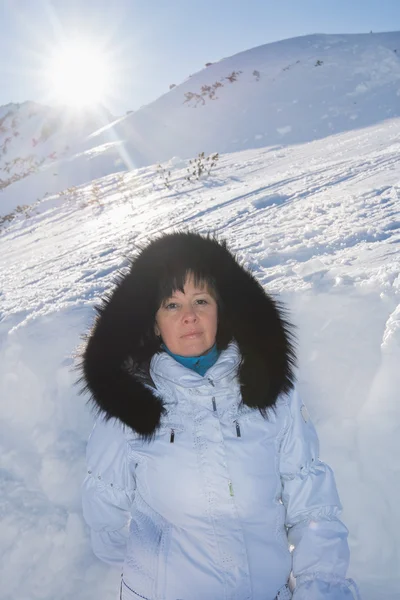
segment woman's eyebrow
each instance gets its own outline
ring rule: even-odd
[[[206,294],[211,296],[211,293],[205,289],[205,290],[193,293],[193,296],[203,295]],[[164,302],[166,302],[172,299],[178,299],[178,297],[176,294],[176,292],[175,292],[169,296],[166,298],[165,298]]]

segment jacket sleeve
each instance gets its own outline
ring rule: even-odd
[[[317,434],[304,405],[295,389],[289,399],[289,421],[281,447],[280,466],[282,485],[282,500],[286,510],[286,523],[289,543],[293,548],[293,576],[297,579],[293,600],[352,600],[359,597],[357,588],[352,580],[345,579],[349,563],[348,530],[339,519],[341,507],[333,473],[329,466],[319,460],[319,444]]]
[[[106,422],[100,418],[95,425],[88,442],[87,449],[87,472],[82,489],[82,496],[83,516],[91,530],[91,541],[94,554],[103,561],[114,566],[119,566],[123,564],[125,556],[127,540],[129,536],[130,510],[134,498],[135,480],[128,458],[127,447],[127,439],[122,425],[114,419]]]

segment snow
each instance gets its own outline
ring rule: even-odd
[[[104,131],[77,142],[75,150],[57,164],[63,180],[53,185],[46,168],[9,186],[0,193],[1,215],[21,204],[31,205],[27,216],[20,212],[0,229],[0,515],[0,600],[111,600],[117,598],[119,572],[100,563],[91,553],[88,530],[82,518],[79,487],[85,473],[84,447],[94,419],[79,392],[76,352],[94,317],[94,306],[138,247],[161,232],[187,229],[213,233],[225,239],[271,294],[286,302],[298,330],[299,386],[321,439],[321,457],[333,466],[344,508],[343,519],[349,528],[352,557],[350,575],[358,582],[364,600],[399,600],[400,479],[398,473],[400,406],[398,402],[400,345],[400,197],[398,91],[399,58],[394,52],[400,33],[359,36],[313,36],[271,44],[213,64],[148,107],[118,122],[114,129],[133,123],[156,105],[160,132],[153,129],[139,168],[127,168],[136,137],[125,132],[124,142],[104,140]],[[225,98],[219,110],[217,100],[207,103],[208,112],[182,105],[182,92],[233,70],[247,73],[247,84]],[[172,112],[177,123],[186,110],[197,116],[199,127],[183,120],[188,135],[167,141],[155,162],[153,144],[163,136],[163,123],[173,124]],[[209,175],[187,181],[188,157],[226,149]],[[283,112],[265,116],[272,102],[264,87],[249,97],[249,87],[261,84],[265,73],[285,82],[273,101]],[[342,116],[354,114],[352,91],[367,99],[355,121]],[[224,111],[232,130],[207,128]],[[337,134],[331,135],[321,116],[327,115]],[[358,70],[365,57],[370,61],[371,69]],[[236,128],[234,116],[249,108]],[[285,136],[270,132],[291,125]],[[303,99],[312,97],[312,115]],[[260,72],[260,82],[251,79],[254,69]],[[325,63],[314,68],[316,58]]]
[[[65,189],[68,179],[57,173],[61,162],[62,168],[69,164],[76,155],[76,151],[71,155],[71,146],[84,139],[100,124],[111,120],[111,115],[105,111],[84,109],[76,110],[65,108],[51,108],[31,102],[20,104],[9,104],[0,108],[0,192],[5,189],[9,193],[12,188],[16,198],[20,198],[18,182],[23,181],[29,177],[30,181],[35,181],[34,189],[36,193],[42,194],[40,180],[45,181],[43,193],[52,191],[54,189],[58,192]],[[86,163],[95,156],[94,150],[88,154]],[[81,182],[86,182],[93,178],[93,173],[91,177],[86,176]],[[27,196],[28,203],[32,203],[32,197]],[[14,201],[12,208],[21,203]],[[3,211],[5,207],[4,200],[1,204]],[[59,178],[53,182],[54,177]]]
[[[384,119],[400,116],[400,107],[397,94],[400,84],[400,33],[395,32],[380,34],[340,35],[315,35],[278,42],[250,50],[214,63],[188,79],[154,102],[92,136],[89,142],[100,144],[114,138],[122,140],[134,164],[140,166],[167,160],[174,154],[187,159],[201,151],[224,153],[268,145],[303,143],[353,129],[355,117],[359,128],[375,124]]]
[[[189,78],[149,105],[110,123],[111,116],[103,110],[75,114],[65,110],[48,108],[32,103],[9,105],[0,112],[0,196],[1,214],[10,214],[17,206],[32,204],[47,194],[54,194],[73,186],[82,185],[102,176],[170,160],[175,155],[187,160],[201,153],[229,153],[247,149],[304,143],[330,135],[376,124],[385,119],[400,117],[398,97],[400,80],[400,32],[350,35],[314,35],[268,44],[216,62]],[[2,185],[7,185],[6,194],[1,194]],[[15,183],[13,179],[24,175],[24,179]],[[94,132],[95,124],[105,124]]]

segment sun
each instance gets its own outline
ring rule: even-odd
[[[92,43],[74,40],[75,41],[66,42],[55,50],[51,57],[46,70],[46,76],[49,95],[57,102],[77,108],[81,108],[92,105],[102,103],[106,100],[107,92],[110,86],[110,77],[111,71],[107,55],[101,48]]]

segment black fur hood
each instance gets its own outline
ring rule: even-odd
[[[161,416],[165,410],[162,401],[153,386],[149,374],[150,360],[155,353],[163,351],[154,332],[155,315],[160,305],[160,284],[190,271],[211,282],[217,293],[218,315],[217,348],[223,351],[231,341],[236,341],[242,358],[238,371],[243,403],[250,407],[257,408],[264,414],[274,406],[279,395],[290,391],[294,382],[294,354],[292,328],[284,317],[284,312],[248,271],[241,266],[227,248],[226,244],[211,237],[192,233],[175,233],[162,236],[150,243],[132,259],[129,271],[119,277],[115,287],[97,309],[98,315],[93,328],[88,337],[82,356],[82,379],[98,412],[109,418],[117,418],[145,438],[151,438],[159,426]]]

